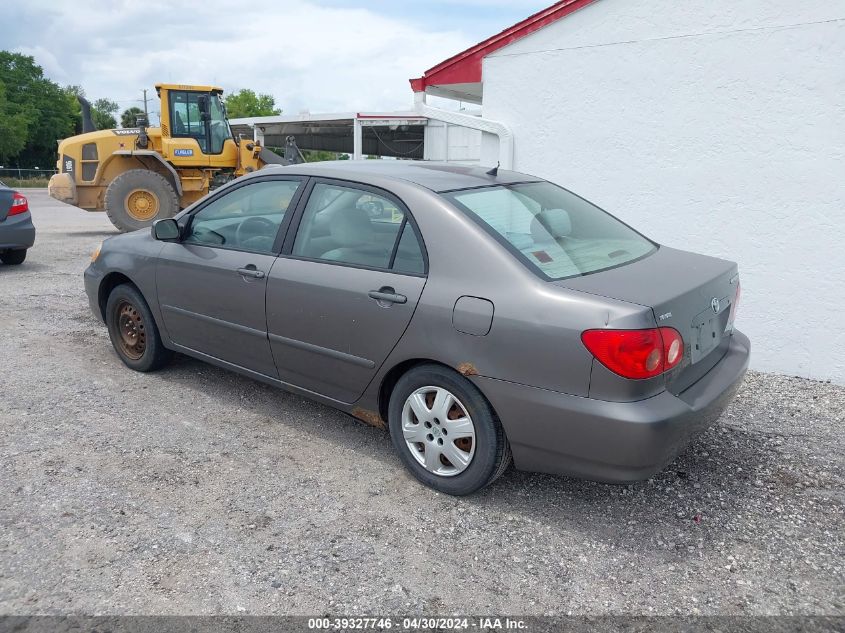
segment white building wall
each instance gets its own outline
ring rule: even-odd
[[[424,160],[445,161],[471,165],[479,163],[481,151],[481,131],[445,123],[444,121],[429,120],[424,132]]]
[[[845,383],[845,0],[712,0],[706,3],[670,0],[601,0],[489,56],[484,62],[484,117],[508,124],[515,133],[515,168],[554,180],[587,197],[661,243],[739,261],[743,290],[737,325],[752,338],[752,368]],[[481,163],[495,164],[496,143],[484,138]]]

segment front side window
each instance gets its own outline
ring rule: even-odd
[[[313,259],[383,269],[391,269],[402,273],[423,274],[425,270],[424,258],[419,240],[403,209],[389,198],[353,187],[319,183],[314,188],[307,203],[293,247],[293,255]]]
[[[231,131],[225,115],[225,111],[219,95],[211,95],[209,99],[210,129],[211,144],[209,153],[218,154],[222,152],[225,140],[232,137]]]
[[[183,242],[263,253],[272,253],[278,231],[300,184],[298,180],[274,180],[253,183],[237,188],[210,203],[193,216],[188,233]]]
[[[533,268],[549,279],[558,279],[589,274],[631,262],[652,253],[657,248],[653,243],[609,214],[589,202],[562,188],[547,182],[538,182],[501,186],[496,186],[451,192],[443,195],[460,209],[468,213],[495,235],[507,242]]]

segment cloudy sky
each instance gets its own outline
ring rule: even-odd
[[[32,0],[0,3],[0,48],[32,55],[56,83],[81,85],[90,99],[107,97],[118,102],[122,110],[138,103],[142,88],[152,89],[155,82],[214,84],[230,91],[245,87],[272,94],[285,113],[404,109],[410,107],[412,95],[407,81],[435,64],[550,4],[553,0],[275,0],[228,2],[213,0]]]

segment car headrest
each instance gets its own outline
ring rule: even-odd
[[[339,210],[333,215],[330,225],[330,235],[337,244],[344,247],[355,246],[371,242],[373,230],[370,218],[364,210],[354,207],[350,207]]]
[[[560,238],[568,236],[572,230],[570,217],[567,211],[560,209],[548,209],[537,214],[532,221],[531,228],[532,237],[536,243],[550,242]]]

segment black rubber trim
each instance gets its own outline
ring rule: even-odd
[[[281,336],[270,332],[269,337],[271,341],[319,354],[365,368],[371,369],[375,367],[375,362],[371,360],[313,344],[302,341]]]
[[[173,306],[167,305],[161,305],[161,309],[197,319],[203,321],[226,327],[242,333],[265,338],[267,337],[267,332],[227,321]]]

